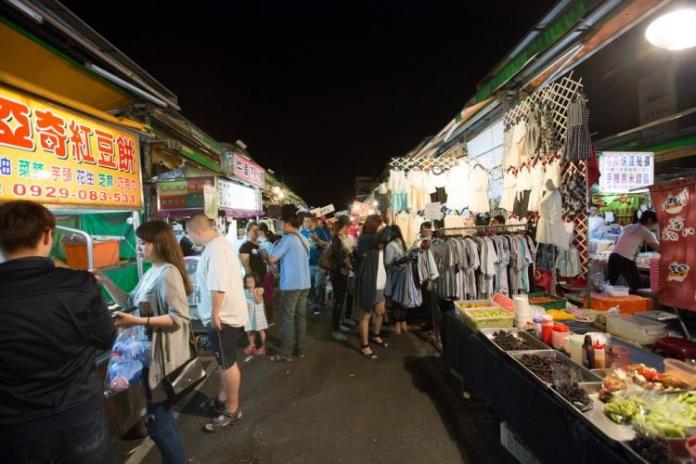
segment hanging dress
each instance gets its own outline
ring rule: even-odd
[[[561,192],[556,189],[549,192],[547,191],[541,201],[539,214],[540,216],[537,226],[536,242],[541,243],[554,245],[563,250],[567,250],[569,246],[569,236],[564,225],[562,218],[562,207]]]
[[[589,112],[584,99],[580,93],[568,106],[567,139],[565,157],[566,161],[578,161],[588,159],[592,153],[590,132],[589,131]]]
[[[545,169],[544,165],[541,161],[537,161],[531,171],[531,175],[532,187],[528,207],[528,211],[533,212],[539,212],[539,205],[541,200],[544,187]]]
[[[472,169],[470,176],[470,182],[473,187],[471,194],[471,199],[469,208],[474,214],[482,213],[490,212],[490,204],[488,199],[489,177],[489,173],[481,167],[477,165]]]
[[[500,208],[512,213],[515,201],[516,191],[517,176],[514,169],[510,168],[505,172],[503,183],[503,191],[502,198],[500,204]]]

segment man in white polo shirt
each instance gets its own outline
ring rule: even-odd
[[[248,321],[248,311],[244,294],[239,258],[226,238],[212,227],[211,221],[204,214],[196,214],[186,224],[187,232],[194,244],[205,247],[197,268],[196,277],[201,299],[198,310],[202,323],[206,326],[216,359],[222,370],[220,391],[217,398],[212,399],[206,404],[212,409],[222,413],[203,428],[208,432],[217,432],[237,421],[241,420],[242,414],[239,405],[239,391],[241,380],[241,374],[236,357],[240,340],[244,332],[244,326]]]

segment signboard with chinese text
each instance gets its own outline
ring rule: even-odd
[[[173,210],[203,210],[205,206],[205,196],[204,194],[205,186],[214,186],[214,179],[211,177],[207,178],[193,178],[169,181],[158,182],[157,186],[158,198],[158,210],[162,211]]]
[[[220,208],[224,208],[232,210],[239,210],[259,212],[263,210],[260,190],[221,178],[217,178],[217,182]]]
[[[653,184],[654,180],[654,154],[649,152],[602,152],[600,156],[600,191],[604,193],[628,193],[633,190],[642,188]]]
[[[137,209],[142,208],[142,184],[140,174],[139,140],[135,134],[83,116],[42,100],[24,95],[0,85],[0,201],[27,199],[49,205],[66,206],[103,206]]]
[[[203,185],[204,201],[204,213],[209,219],[213,219],[217,218],[218,214],[218,207],[217,209],[218,201],[218,195],[217,190],[214,186],[208,185]]]
[[[227,153],[225,156],[232,164],[231,173],[228,166],[230,162],[225,163],[226,167],[225,174],[230,177],[234,177],[257,186],[263,189],[265,186],[265,170],[253,161],[246,157],[238,153]]]

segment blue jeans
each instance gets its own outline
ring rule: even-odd
[[[143,369],[143,382],[146,398],[147,430],[150,437],[157,446],[161,455],[163,464],[186,464],[187,460],[185,453],[181,436],[173,413],[171,404],[167,401],[160,403],[152,403],[151,396],[147,383],[148,375],[147,369]]]
[[[311,286],[311,290],[309,294],[309,299],[308,304],[310,309],[314,310],[321,305],[324,292],[324,282],[326,274],[325,270],[318,266],[310,266]]]
[[[306,326],[307,298],[310,289],[298,290],[280,291],[280,313],[281,335],[281,346],[280,353],[283,357],[288,358],[292,357],[293,349],[299,354],[303,353],[305,348]]]
[[[114,462],[111,446],[111,438],[103,408],[99,408],[93,415],[79,423],[70,426],[59,432],[54,433],[41,439],[21,444],[4,451],[0,461],[14,464],[45,463],[98,464],[110,464]]]

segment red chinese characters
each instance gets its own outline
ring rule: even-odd
[[[115,158],[114,143],[114,136],[106,132],[96,129],[95,134],[97,138],[97,150],[100,156],[98,163],[99,166],[111,169],[117,169]]]
[[[32,128],[30,119],[31,113],[30,108],[26,105],[15,101],[0,97],[0,145],[29,150],[33,150],[35,146],[32,136]]]
[[[54,153],[58,159],[67,159],[65,123],[63,119],[55,115],[49,110],[42,111],[38,109],[35,114],[36,118],[35,122],[36,126],[36,130],[39,135],[39,141],[42,149],[50,153]]]
[[[70,125],[70,130],[72,134],[70,138],[72,155],[75,160],[80,163],[95,164],[96,161],[92,154],[91,147],[91,136],[93,132],[92,129],[84,125],[80,125],[73,121]]]
[[[132,173],[134,172],[134,163],[135,157],[133,140],[120,136],[117,138],[118,152],[118,169],[123,172]]]

